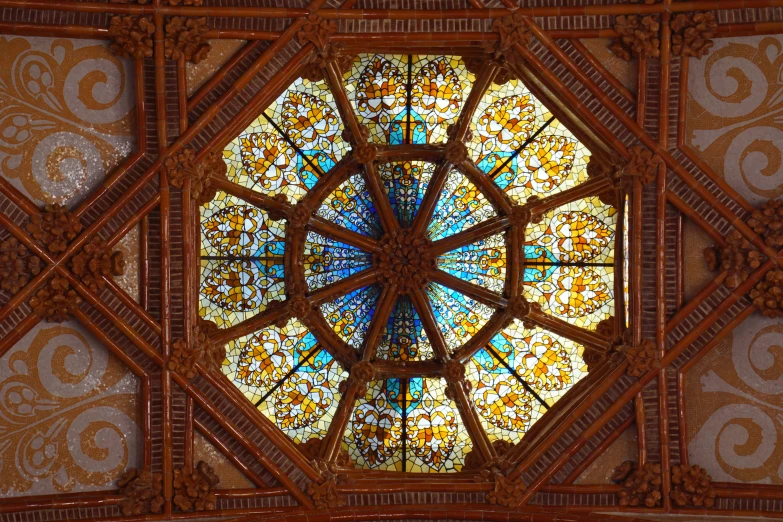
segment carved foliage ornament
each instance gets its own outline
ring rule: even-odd
[[[514,51],[510,52],[515,44],[519,44],[525,47],[529,45],[531,40],[532,36],[530,31],[525,23],[525,16],[519,12],[514,12],[513,14],[495,20],[492,25],[492,29],[498,33],[499,37],[498,41],[492,42],[488,41],[483,44],[484,50],[493,56],[493,58],[500,60],[513,60],[516,55]]]
[[[764,280],[758,283],[750,293],[750,298],[755,306],[761,311],[762,315],[772,318],[783,317],[783,270],[779,269],[768,271]]]
[[[715,500],[717,495],[713,487],[710,475],[708,475],[705,469],[701,468],[697,465],[687,466],[678,466],[676,465],[672,467],[672,475],[671,479],[672,487],[670,496],[675,505],[681,507],[689,506],[710,508],[714,506]]]
[[[215,333],[218,329],[214,322],[199,319],[198,324],[193,330],[190,347],[183,339],[176,340],[172,345],[172,353],[166,366],[171,370],[178,373],[187,379],[192,379],[197,373],[195,366],[199,361],[209,372],[219,372],[226,355],[225,345],[215,343],[210,340],[210,335]]]
[[[91,240],[71,261],[71,268],[74,274],[78,276],[82,282],[96,294],[105,288],[105,278],[124,275],[125,263],[122,252],[118,251],[112,252],[108,247],[106,241],[96,237]]]
[[[712,38],[718,24],[713,13],[695,12],[697,13],[679,13],[671,19],[670,23],[672,39],[672,52],[676,55],[699,58],[705,56],[714,45]]]
[[[211,45],[206,40],[205,35],[209,31],[206,17],[198,18],[172,17],[167,22],[165,27],[164,52],[167,59],[178,60],[182,57],[191,63],[196,64],[205,59],[211,49]]]
[[[617,57],[629,62],[633,56],[658,57],[660,53],[660,42],[659,35],[660,25],[657,16],[649,15],[645,16],[637,15],[620,15],[615,18],[615,28],[619,36],[610,44],[610,49]]]
[[[711,271],[721,270],[727,272],[727,276],[724,281],[724,285],[730,289],[736,288],[748,278],[751,272],[760,267],[767,258],[753,247],[737,229],[728,234],[724,245],[715,245],[704,250],[704,257],[707,267]]]
[[[499,472],[484,470],[483,474],[491,476],[494,483],[494,489],[486,495],[487,502],[494,505],[498,505],[506,507],[518,507],[521,503],[526,487],[521,478],[514,480],[509,479]]]
[[[48,280],[46,284],[29,300],[29,304],[35,314],[48,322],[55,322],[60,323],[69,319],[71,314],[76,310],[81,302],[81,299],[75,291],[70,288],[70,284],[66,278],[55,276]]]
[[[629,346],[625,348],[625,354],[629,365],[627,369],[627,375],[634,377],[640,377],[658,366],[658,355],[655,344],[650,340],[642,340],[638,346]]]
[[[216,497],[213,490],[220,482],[212,467],[200,460],[195,469],[182,468],[174,471],[173,485],[174,495],[172,500],[175,506],[181,511],[203,511],[214,510],[216,505]]]
[[[118,480],[119,492],[124,498],[119,504],[124,516],[144,515],[151,513],[161,513],[164,505],[163,488],[163,474],[134,469],[130,469]]]
[[[151,58],[153,54],[153,41],[152,36],[156,30],[151,17],[137,16],[115,16],[111,18],[108,35],[112,42],[110,49],[115,55],[126,58],[134,58],[138,59]]]
[[[465,455],[463,471],[477,471],[483,468],[489,468],[495,466],[500,468],[504,467],[501,463],[503,458],[516,446],[508,440],[498,439],[492,442],[492,446],[498,458],[492,462],[486,464],[481,453],[477,448],[474,448]]]
[[[307,487],[307,492],[312,498],[317,509],[332,509],[345,506],[347,502],[345,496],[338,493],[337,488],[337,476],[334,469],[330,469],[331,465],[321,460],[314,460],[315,468],[320,472],[322,477],[320,481],[316,482],[311,482]]]
[[[0,242],[0,289],[7,291],[12,294],[16,293],[24,287],[31,277],[40,273],[42,265],[41,259],[31,254],[17,239],[13,237]]]
[[[624,176],[638,179],[644,185],[648,184],[656,178],[660,166],[663,165],[663,160],[660,155],[649,150],[648,148],[640,146],[634,146],[629,149],[630,158],[623,171]]]
[[[199,164],[195,163],[195,150],[187,148],[166,159],[164,163],[164,170],[171,185],[176,188],[183,188],[185,179],[190,179],[191,183],[190,190],[191,196],[199,206],[212,200],[217,192],[217,189],[211,181],[214,178],[226,179],[227,165],[223,160],[220,152],[209,153]]]
[[[660,464],[646,463],[641,469],[637,469],[635,463],[626,461],[617,468],[612,476],[612,480],[621,486],[618,496],[620,506],[644,506],[650,508],[660,506],[662,497],[661,492],[662,481]]]
[[[468,151],[466,145],[460,141],[449,141],[445,147],[445,158],[451,163],[456,164],[460,164],[468,159]]]
[[[310,43],[314,44],[319,53],[324,52],[329,45],[329,37],[337,31],[337,23],[331,20],[325,20],[315,14],[309,14],[304,23],[296,35],[301,44]]]
[[[398,291],[402,293],[409,293],[424,286],[429,279],[432,271],[436,268],[436,260],[428,253],[432,242],[420,234],[414,234],[408,229],[403,229],[384,236],[379,243],[379,251],[375,253],[374,261],[379,270],[379,279],[382,284],[388,286],[397,285]]]
[[[69,211],[65,206],[56,204],[46,205],[42,214],[35,214],[30,217],[30,221],[26,225],[26,231],[46,247],[49,252],[56,254],[64,251],[68,243],[75,238],[82,231],[82,226],[78,218]]]
[[[754,231],[763,238],[766,245],[773,248],[778,249],[783,248],[783,200],[773,199],[766,202],[758,209],[753,212],[747,223]]]

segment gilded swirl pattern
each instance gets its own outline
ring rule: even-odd
[[[685,135],[685,142],[741,195],[752,204],[758,205],[767,199],[780,197],[783,192],[783,35],[715,39],[715,46],[707,58],[689,60],[688,99]]]
[[[131,154],[135,140],[133,136],[135,96],[131,62],[113,56],[105,43],[99,41],[28,37],[0,37],[0,172],[17,188],[36,202],[70,204],[87,194],[103,180],[105,176]]]
[[[136,378],[93,337],[75,322],[52,327],[38,326],[21,339],[12,349],[0,358],[0,497],[21,496],[108,489],[112,489],[115,481],[126,469],[140,465],[141,451],[137,442],[141,440],[136,398],[140,389]]]
[[[783,484],[783,375],[783,323],[755,314],[748,318],[687,373],[686,380],[686,418],[689,460],[706,468],[714,481]]]

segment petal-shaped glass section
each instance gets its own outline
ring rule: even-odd
[[[472,88],[474,76],[466,70],[464,63],[460,57],[432,55],[380,55],[360,54],[354,62],[351,70],[346,74],[345,83],[346,91],[360,122],[369,128],[371,141],[384,144],[414,144],[441,143],[446,140],[446,127],[456,121]]]
[[[497,215],[493,206],[471,181],[463,174],[456,169],[452,169],[447,178],[435,208],[435,212],[428,228],[428,237],[434,241],[458,233]]]
[[[315,439],[341,442],[353,466],[382,471],[430,473],[461,471],[477,437],[519,443],[531,427],[587,373],[583,347],[560,334],[578,327],[592,330],[615,314],[614,288],[626,290],[628,233],[618,240],[618,209],[581,189],[571,198],[568,191],[586,181],[590,151],[517,79],[474,92],[475,79],[460,57],[446,55],[360,54],[342,78],[348,101],[333,98],[330,81],[296,80],[224,150],[229,182],[201,209],[199,315],[226,330],[220,337],[231,338],[223,371],[258,410],[298,444]],[[382,144],[372,169],[355,162],[355,172],[334,168],[350,151],[342,118],[350,113],[370,131],[350,141]],[[444,166],[447,129],[461,118],[469,120],[468,152],[474,168]],[[502,323],[506,299],[519,293],[558,321],[547,321],[547,331],[534,322]],[[557,192],[560,203],[522,230],[505,219],[511,205],[524,205],[533,195],[541,200]],[[444,356],[465,361],[467,385],[447,384],[442,378]],[[366,387],[343,369],[356,364],[355,356],[376,366],[375,378]],[[463,423],[463,414],[477,415],[479,422]],[[334,415],[341,400],[346,415]],[[628,231],[627,200],[623,228]]]
[[[455,403],[445,395],[445,382],[438,379],[412,378],[408,379],[389,379],[370,383],[366,395],[358,399],[345,433],[344,443],[354,461],[367,468],[395,471],[428,472],[460,471],[464,463],[464,457],[473,446]]]
[[[226,372],[228,377],[261,412],[297,442],[305,442],[312,438],[322,438],[326,433],[341,396],[338,386],[348,375],[342,368],[299,321],[293,319],[281,328],[273,326],[231,342],[228,347]]]

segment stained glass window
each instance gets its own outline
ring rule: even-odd
[[[356,468],[424,473],[461,471],[478,438],[518,443],[533,425],[587,373],[583,346],[573,339],[574,327],[558,328],[559,321],[514,318],[508,301],[521,298],[540,305],[543,313],[589,331],[614,313],[616,209],[580,189],[571,198],[568,191],[586,182],[590,151],[516,78],[474,93],[475,78],[458,55],[358,55],[338,85],[298,78],[223,151],[231,184],[200,208],[201,238],[200,316],[217,324],[229,339],[223,372],[259,411],[298,444],[315,438],[341,445]],[[443,150],[448,127],[466,118],[471,132],[466,142],[474,169],[447,163]],[[559,201],[525,226],[506,219],[509,207],[558,193]],[[384,145],[384,154],[369,168],[357,161],[345,162],[357,140]],[[445,383],[443,364],[453,359],[465,366],[465,386]],[[350,372],[362,361],[383,369],[366,384]],[[480,427],[463,423],[465,404],[476,408]],[[370,133],[354,138],[343,131],[364,124]]]

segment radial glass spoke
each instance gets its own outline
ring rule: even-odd
[[[304,270],[305,280],[310,291],[317,289],[344,279],[354,274],[372,266],[372,256],[357,248],[321,235],[313,231],[307,231],[304,247]]]
[[[443,336],[448,350],[452,352],[464,344],[484,326],[494,312],[492,308],[451,289],[436,283],[430,283],[426,291],[431,303],[436,322]]]
[[[506,251],[505,238],[503,234],[497,234],[451,251],[438,258],[438,268],[465,281],[490,290],[497,293],[503,293],[506,277]]]
[[[393,309],[383,334],[377,354],[377,359],[397,361],[420,360],[431,359],[433,355],[433,350],[422,324],[421,318],[408,296],[404,295],[398,298]]]
[[[433,216],[427,230],[428,237],[433,241],[438,240],[465,230],[497,215],[493,207],[486,198],[469,179],[456,169],[452,169],[441,192],[441,196],[437,202]]]
[[[321,310],[328,324],[341,339],[354,348],[359,349],[363,342],[375,311],[376,305],[381,292],[380,286],[372,285],[361,288],[328,303],[321,305]]]
[[[355,174],[345,181],[327,197],[317,211],[316,215],[349,230],[376,238],[382,236],[382,227],[371,196],[361,174]]]

